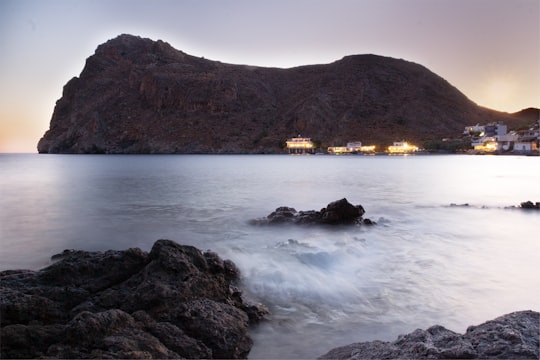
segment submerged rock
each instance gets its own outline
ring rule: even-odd
[[[137,248],[120,251],[92,252],[66,250],[53,258],[59,261],[40,271],[5,271],[0,273],[1,358],[29,358],[44,357],[67,358],[246,358],[251,348],[252,342],[247,330],[249,325],[261,319],[268,312],[264,306],[246,304],[234,284],[240,273],[232,261],[222,259],[214,252],[202,252],[194,247],[181,245],[169,240],[157,240],[149,254]]]
[[[399,336],[397,340],[392,342],[375,341],[358,343],[336,348],[323,355],[319,359],[456,359],[488,358],[493,359],[539,359],[539,336],[540,313],[533,311],[521,311],[505,315],[477,326],[470,326],[463,335],[454,332],[437,325],[425,330],[418,329],[409,334]]]
[[[345,198],[330,203],[324,208],[319,211],[312,210],[304,211],[296,211],[296,209],[289,207],[279,207],[265,218],[252,220],[252,223],[257,225],[290,223],[297,224],[329,224],[333,225],[344,224],[359,224],[363,223],[367,225],[372,225],[376,222],[361,217],[365,214],[364,208],[360,205],[353,205]]]

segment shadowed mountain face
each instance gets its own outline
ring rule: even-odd
[[[386,145],[403,139],[417,142],[459,135],[466,125],[496,121],[513,122],[512,116],[479,107],[446,81],[421,65],[402,60],[372,55],[348,56],[331,64],[313,65],[284,69],[225,64],[191,56],[173,48],[168,43],[127,35],[122,35],[99,46],[93,56],[89,57],[80,76],[72,79],[64,86],[62,98],[57,102],[48,130],[38,144],[38,152],[44,153],[280,153],[283,140],[298,134],[317,140],[322,147],[344,144],[348,141],[361,141],[366,144]]]

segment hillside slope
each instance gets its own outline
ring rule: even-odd
[[[479,107],[446,81],[421,65],[397,59],[371,55],[348,56],[331,64],[313,65],[284,69],[225,64],[188,55],[173,48],[168,43],[127,35],[121,35],[97,47],[94,55],[89,57],[80,76],[72,79],[64,86],[62,98],[57,101],[49,129],[38,143],[39,153],[271,153],[281,151],[280,144],[287,138],[300,134],[318,140],[323,147],[341,144],[353,140],[382,146],[403,139],[419,142],[460,134],[466,125],[496,121],[513,121],[510,115]]]

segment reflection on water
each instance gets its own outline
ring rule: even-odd
[[[540,281],[537,275],[540,247],[537,237],[540,213],[504,208],[527,200],[540,201],[540,164],[537,158],[476,156],[345,157],[317,156],[98,156],[0,155],[0,176],[1,268],[38,268],[48,264],[50,256],[67,248],[98,250],[137,247],[148,250],[158,238],[168,238],[204,249],[211,249],[236,262],[242,272],[242,285],[248,297],[267,303],[272,311],[271,320],[254,329],[255,344],[250,358],[313,358],[338,345],[374,339],[392,340],[399,334],[438,323],[455,331],[464,332],[466,327],[515,310],[538,309],[537,300],[540,296]],[[266,215],[280,205],[292,206],[298,210],[319,209],[331,201],[344,197],[365,207],[367,216],[379,223],[373,227],[270,227],[249,225],[248,220]]]

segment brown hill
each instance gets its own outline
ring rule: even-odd
[[[75,77],[64,86],[62,98],[57,102],[48,130],[38,144],[39,153],[232,153],[281,152],[280,145],[286,138],[301,134],[319,141],[322,147],[342,144],[352,140],[381,145],[404,139],[416,142],[458,136],[466,125],[496,121],[512,122],[513,116],[479,107],[446,81],[421,65],[402,60],[372,55],[348,56],[331,64],[313,65],[284,69],[225,64],[188,55],[173,48],[168,43],[127,35],[122,35],[99,46],[94,55],[88,58],[80,77]]]
[[[528,127],[540,120],[540,109],[536,108],[527,108],[520,111],[511,114],[516,120],[514,127]]]

